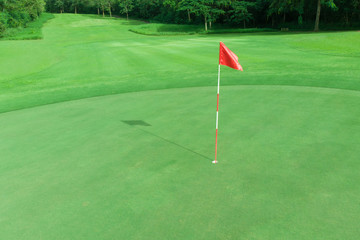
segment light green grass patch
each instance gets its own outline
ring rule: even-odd
[[[74,22],[68,26],[73,27],[85,27],[102,26],[112,24],[117,24],[113,21],[109,21],[109,19],[98,19],[94,18],[92,19],[87,19],[75,22]]]
[[[353,31],[351,32],[337,32],[325,34],[313,34],[313,36],[310,40],[306,35],[303,35],[291,44],[298,48],[307,51],[313,51],[325,54],[330,54],[342,56],[349,56],[360,57],[360,48],[359,50],[360,42],[360,31]]]

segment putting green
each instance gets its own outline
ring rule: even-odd
[[[233,86],[221,88],[219,136],[219,164],[212,165],[215,127],[216,87],[203,87],[139,92],[92,98],[49,105],[1,114],[0,119],[0,139],[1,164],[0,173],[0,239],[356,239],[359,235],[358,223],[360,214],[359,166],[360,112],[360,92],[354,91],[320,88],[281,86]]]

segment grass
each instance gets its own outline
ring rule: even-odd
[[[295,41],[290,43],[295,47],[301,51],[317,52],[320,54],[325,54],[334,56],[345,57],[353,57],[357,58],[360,57],[360,50],[357,44],[360,43],[358,33],[360,32],[351,32],[347,33],[343,32],[339,32],[337,33],[330,33],[324,36],[324,35],[313,36],[311,39],[300,37]],[[344,33],[346,36],[346,38],[343,37]],[[342,42],[342,45],[337,43]]]
[[[292,239],[357,239],[359,235],[360,197],[359,183],[360,101],[359,47],[358,40],[359,32],[347,32],[308,34],[269,33],[212,35],[146,36],[127,31],[139,22],[82,15],[62,14],[49,21],[43,28],[44,39],[40,41],[0,41],[0,126],[0,190],[0,239]],[[221,68],[219,140],[219,164],[212,166],[214,147],[218,45],[221,40],[239,56],[245,72],[239,72],[226,67]]]
[[[49,20],[53,18],[54,18],[53,14],[47,13],[42,13],[40,17],[34,21],[29,23],[24,29],[24,27],[14,28],[7,28],[0,39],[1,40],[33,40],[42,39],[42,32],[41,30],[44,24],[45,23]]]
[[[134,26],[129,29],[132,32],[145,35],[159,36],[170,35],[182,35],[205,34],[210,34],[233,33],[245,33],[266,32],[275,32],[276,30],[268,28],[249,28],[245,29],[239,28],[229,28],[218,26],[210,29],[206,32],[203,25],[189,25],[171,24],[151,23],[143,24]]]
[[[223,28],[225,29],[219,28],[218,29],[214,28],[216,29],[211,29],[206,33],[213,34],[231,33],[257,33],[274,32],[278,32],[278,30],[270,28],[233,28]]]

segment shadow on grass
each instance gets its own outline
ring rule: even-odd
[[[134,126],[151,126],[150,124],[142,120],[124,120],[121,122],[123,122],[129,125]]]
[[[136,20],[129,20],[127,21],[126,19],[122,19],[125,20],[120,23],[121,25],[134,26],[138,25],[147,24],[147,23]]]
[[[128,125],[132,126],[136,129],[148,134],[152,136],[162,140],[170,144],[174,145],[187,151],[202,157],[208,160],[212,160],[212,159],[206,156],[191,149],[181,145],[177,143],[162,137],[153,133],[142,128],[136,127],[137,126],[152,126],[149,124],[142,120],[122,120],[122,122]]]

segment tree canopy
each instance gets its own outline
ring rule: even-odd
[[[169,23],[181,23],[204,24],[205,31],[212,27],[214,23],[226,24],[235,27],[266,27],[281,28],[304,29],[313,29],[317,31],[323,27],[335,29],[352,28],[360,27],[360,0],[239,0],[24,0],[20,1],[16,0],[0,0],[0,35],[6,28],[13,27],[25,26],[28,22],[37,18],[44,9],[45,3],[47,12],[61,13],[65,12],[74,13],[96,13],[105,17],[105,15],[119,14],[134,18]]]
[[[360,0],[249,0],[46,0],[46,10],[52,12],[75,12],[104,14],[121,14],[130,17],[169,23],[193,23],[198,24],[203,23],[205,29],[211,28],[212,24],[217,23],[226,24],[241,27],[272,27],[276,28],[287,27],[299,29],[313,29],[318,30],[320,24],[331,26],[338,28],[346,28],[359,26],[360,20]],[[0,0],[0,7],[2,2],[7,0]]]

